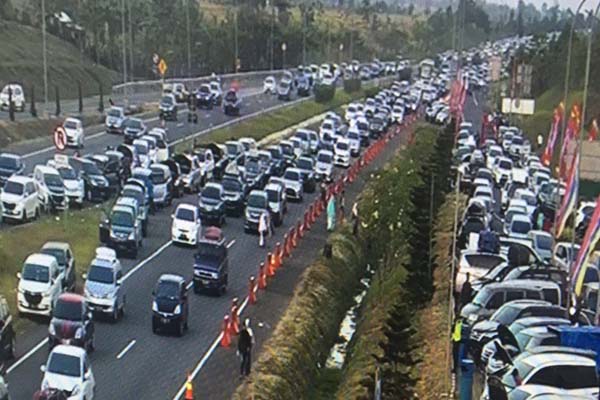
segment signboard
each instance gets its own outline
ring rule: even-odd
[[[66,148],[66,134],[63,127],[58,125],[54,131],[54,143],[57,150],[62,151]]]
[[[517,98],[513,99],[509,98],[502,98],[502,112],[506,114],[511,114],[530,115],[534,114],[535,110],[535,99],[521,99]]]
[[[516,82],[520,90],[520,96],[531,96],[531,88],[532,74],[533,70],[532,65],[528,64],[519,64],[517,67],[517,71]]]
[[[502,65],[502,61],[501,57],[497,56],[492,56],[489,61],[490,65],[490,77],[491,81],[495,82],[501,79]]]
[[[55,154],[54,156],[54,160],[55,164],[57,167],[62,166],[68,166],[69,164],[68,160],[68,156],[64,154]]]
[[[167,64],[164,59],[161,59],[158,64],[158,70],[160,74],[160,75],[164,77],[168,68]]]

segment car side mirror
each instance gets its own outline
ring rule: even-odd
[[[91,377],[91,373],[88,369],[87,373],[86,371],[84,375],[84,380],[86,380],[86,381],[90,379]]]
[[[40,367],[40,371],[44,373],[46,372],[46,365],[41,365]]]
[[[21,272],[17,272],[16,275],[19,280],[20,278],[21,280],[22,276]]]
[[[88,273],[83,273],[82,275],[82,279],[87,280],[88,275],[86,274]]]
[[[87,314],[87,318],[90,320],[94,319],[93,318],[93,316],[92,312],[88,312]]]

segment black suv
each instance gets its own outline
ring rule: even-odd
[[[239,116],[240,114],[242,101],[240,97],[235,90],[229,90],[224,98],[223,104],[223,108],[225,115],[234,115]]]
[[[51,351],[56,345],[63,344],[73,345],[84,348],[88,352],[94,351],[94,342],[95,330],[91,312],[88,307],[84,297],[78,294],[70,293],[64,293],[59,296],[53,309],[52,316],[49,327],[49,347]]]
[[[309,157],[300,157],[296,162],[296,167],[301,171],[303,182],[303,188],[305,192],[310,193],[314,193],[316,189],[316,180],[314,171],[315,163],[313,159]]]
[[[100,202],[109,198],[112,192],[109,180],[104,175],[95,162],[82,158],[70,158],[69,162],[76,172],[81,175],[84,181],[84,188],[86,199],[89,201],[96,201]]]
[[[228,215],[237,216],[243,215],[245,207],[246,187],[242,180],[235,176],[225,175],[221,182],[224,194],[223,195],[225,205],[225,209]]]
[[[212,109],[215,102],[215,97],[208,84],[202,84],[195,93],[196,103],[197,108],[201,108]]]
[[[205,186],[199,196],[199,207],[201,220],[204,224],[209,225],[222,226],[225,222],[225,207],[223,186],[219,183],[209,182]]]
[[[16,336],[13,327],[13,320],[9,310],[7,301],[4,297],[0,296],[0,366],[7,360],[15,358],[15,348]]]
[[[203,291],[213,291],[221,295],[226,292],[228,283],[228,255],[227,248],[222,237],[219,241],[203,238],[198,243],[198,251],[194,256],[194,265],[193,280],[194,291],[197,295]],[[218,228],[209,228],[213,230]]]
[[[178,336],[182,336],[188,327],[189,309],[188,297],[185,279],[182,276],[173,274],[163,274],[160,277],[153,291],[153,296],[152,309],[153,313],[152,318],[152,329],[153,333],[157,333],[163,327],[169,328],[173,326]]]

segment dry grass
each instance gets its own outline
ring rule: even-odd
[[[454,204],[455,194],[450,192],[439,211],[434,229],[434,252],[435,262],[434,281],[435,289],[431,302],[423,309],[419,311],[417,328],[423,344],[420,349],[419,354],[421,361],[416,368],[420,372],[416,386],[416,393],[419,399],[441,399],[450,389],[450,369],[447,363],[448,359],[450,323],[448,312],[449,308],[449,293],[451,282],[451,251],[453,224],[455,209]],[[463,194],[459,198],[459,215],[462,215],[462,207],[466,202]]]

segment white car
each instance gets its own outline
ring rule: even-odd
[[[47,363],[40,368],[44,375],[41,386],[41,390],[56,389],[64,391],[70,394],[68,400],[93,400],[95,392],[95,380],[90,361],[88,356],[85,350],[79,347],[67,345],[58,345],[49,354]]]
[[[487,151],[486,166],[488,169],[492,169],[494,165],[496,158],[500,157],[504,154],[503,153],[502,147],[501,147],[497,145],[491,145]]]
[[[66,137],[68,146],[79,148],[84,148],[84,131],[82,122],[78,119],[74,118],[67,118],[63,123],[63,128],[65,132]]]
[[[146,168],[148,168],[153,161],[151,157],[150,147],[149,143],[145,140],[140,138],[141,139],[135,139],[132,144],[135,149],[135,153],[136,153],[139,166]]]
[[[358,157],[360,153],[360,134],[357,128],[351,128],[347,133],[346,138],[349,142],[351,155],[354,157]]]
[[[286,195],[287,199],[292,199],[297,201],[302,202],[304,193],[303,188],[302,173],[300,169],[296,168],[287,168],[284,173],[282,177],[283,182],[286,189]]]
[[[243,147],[246,154],[247,156],[250,152],[254,152],[258,150],[258,147],[255,139],[248,137],[243,137],[238,140],[238,141]]]
[[[357,114],[358,110],[357,105],[353,103],[349,104],[345,111],[344,117],[347,122],[354,120]]]
[[[533,216],[537,207],[537,199],[536,195],[532,191],[525,189],[517,189],[514,195],[514,199],[519,199],[523,201],[527,210],[527,212],[530,218],[533,218]]]
[[[529,217],[525,215],[520,214],[516,214],[511,220],[506,233],[510,238],[521,239],[528,239],[529,232],[533,229],[531,221]]]
[[[317,155],[316,159],[315,172],[317,179],[321,180],[330,181],[332,177],[333,167],[333,152],[326,150],[320,150]]]
[[[272,76],[268,76],[263,82],[263,93],[274,94],[278,93],[277,92],[277,84],[276,79]]]
[[[23,313],[50,316],[53,308],[59,295],[63,292],[63,284],[64,278],[56,258],[52,256],[44,254],[32,254],[26,258],[21,271],[17,275],[19,281],[17,287],[17,305],[19,313]]]
[[[40,200],[37,186],[33,178],[22,176],[12,176],[6,182],[0,194],[0,202],[2,202],[2,213],[3,219],[7,219],[16,220],[22,222],[39,217],[40,211]]]
[[[13,104],[16,111],[25,111],[26,103],[23,89],[21,85],[17,84],[9,84],[4,87],[0,93],[0,110],[9,110],[9,90],[13,91],[11,95]]]
[[[172,216],[172,223],[171,236],[173,242],[195,246],[197,245],[198,240],[201,236],[201,223],[200,214],[197,206],[188,204],[180,204]]]
[[[505,157],[501,157],[496,159],[495,165],[493,167],[493,171],[495,180],[497,184],[502,185],[503,181],[507,182],[512,175],[513,161]]]
[[[38,188],[40,201],[45,210],[49,210],[53,209],[58,210],[64,210],[68,208],[68,199],[65,193],[65,186],[62,178],[58,171],[54,168],[46,165],[36,165],[33,172],[33,177],[36,182]]]
[[[348,168],[350,165],[351,152],[350,151],[351,149],[349,140],[344,138],[339,138],[336,143],[334,147],[334,164],[341,167]]]
[[[402,124],[404,119],[404,106],[400,106],[394,105],[392,111],[391,117],[393,122],[397,123],[398,124]]]
[[[337,132],[335,127],[335,123],[331,120],[326,119],[322,122],[319,130],[319,134],[321,141],[329,141],[335,139],[337,136]]]

